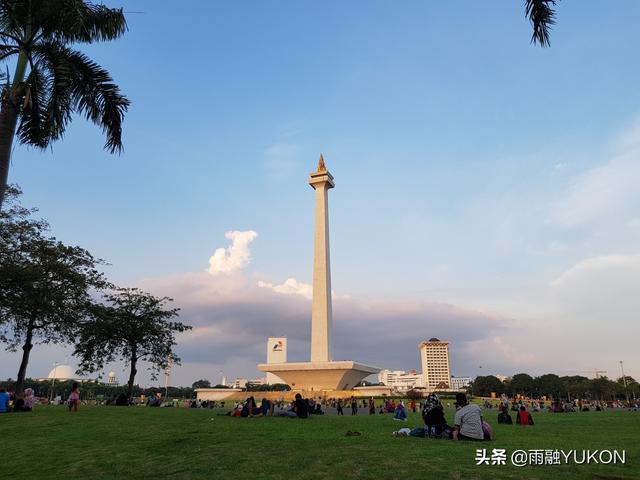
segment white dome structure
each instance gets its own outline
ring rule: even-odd
[[[64,364],[60,364],[53,368],[48,375],[47,379],[66,380],[73,380],[77,378],[72,368],[68,365]]]

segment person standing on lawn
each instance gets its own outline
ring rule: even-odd
[[[78,408],[80,397],[80,393],[79,386],[78,382],[73,382],[71,391],[67,401],[68,408],[68,412],[71,412],[73,407],[74,414],[78,412]]]

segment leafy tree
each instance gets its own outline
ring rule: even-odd
[[[517,395],[532,396],[534,391],[535,387],[534,379],[529,375],[525,373],[519,373],[512,376],[512,377],[507,384],[507,388],[508,392],[512,395]]]
[[[211,383],[209,380],[201,379],[202,380],[198,380],[192,384],[192,389],[205,388],[211,388]]]
[[[637,383],[635,379],[633,377],[626,375],[624,376],[626,377],[620,377],[615,381],[623,386],[625,384],[625,381],[627,385],[635,383]]]
[[[556,398],[563,397],[566,392],[564,384],[558,375],[552,374],[549,373],[536,378],[535,381],[537,393],[540,396],[544,396]]]
[[[4,200],[14,135],[22,143],[43,149],[62,137],[75,112],[101,127],[106,136],[105,148],[112,153],[122,150],[121,127],[129,102],[121,93],[108,72],[85,55],[73,48],[77,44],[86,44],[113,40],[123,35],[127,28],[123,11],[81,0],[1,0],[0,5],[0,60],[9,68],[8,62],[15,61],[13,76],[3,75],[4,85],[1,90],[0,121],[0,209]]]
[[[133,288],[120,288],[104,296],[107,304],[95,305],[92,310],[92,318],[83,324],[79,340],[76,344],[74,353],[80,360],[79,372],[94,372],[102,369],[105,363],[122,359],[130,366],[127,394],[132,394],[139,361],[149,362],[152,379],[156,379],[159,372],[167,368],[169,361],[179,365],[180,360],[174,351],[176,334],[192,328],[180,322],[170,321],[178,315],[179,308],[166,308],[171,299],[166,297],[160,298]]]
[[[290,386],[286,384],[270,384],[272,385],[265,384],[261,384],[247,383],[245,390],[248,392],[272,391],[287,391],[292,390]]]
[[[492,392],[499,395],[505,392],[505,385],[496,377],[492,375],[487,376],[479,376],[475,378],[471,385],[471,391],[473,395],[478,396],[490,396]]]
[[[590,385],[590,391],[596,399],[603,400],[607,400],[616,397],[618,393],[623,393],[624,389],[621,385],[616,382],[612,381],[606,377],[598,377],[600,378],[593,379],[589,381]]]
[[[96,259],[87,251],[79,247],[68,246],[47,235],[48,227],[45,221],[32,219],[31,215],[36,210],[28,210],[20,206],[18,199],[21,191],[11,186],[8,191],[9,208],[0,213],[0,341],[6,343],[8,349],[15,351],[20,345],[23,351],[15,387],[18,394],[22,394],[30,354],[35,343],[61,343],[73,342],[79,333],[79,322],[88,315],[92,290],[103,288],[107,282],[97,268],[101,261]]]

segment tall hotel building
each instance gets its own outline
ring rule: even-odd
[[[446,390],[450,388],[451,378],[450,374],[449,353],[448,348],[449,342],[440,340],[436,338],[432,338],[427,341],[424,341],[419,344],[421,355],[423,381],[424,387],[430,391],[441,390]]]

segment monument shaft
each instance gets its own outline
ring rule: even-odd
[[[317,172],[311,174],[309,183],[315,190],[315,211],[314,250],[312,312],[311,353],[311,362],[327,362],[332,360],[330,340],[332,321],[332,310],[331,287],[328,212],[328,190],[334,187],[333,178],[324,165],[324,161],[321,157]]]

